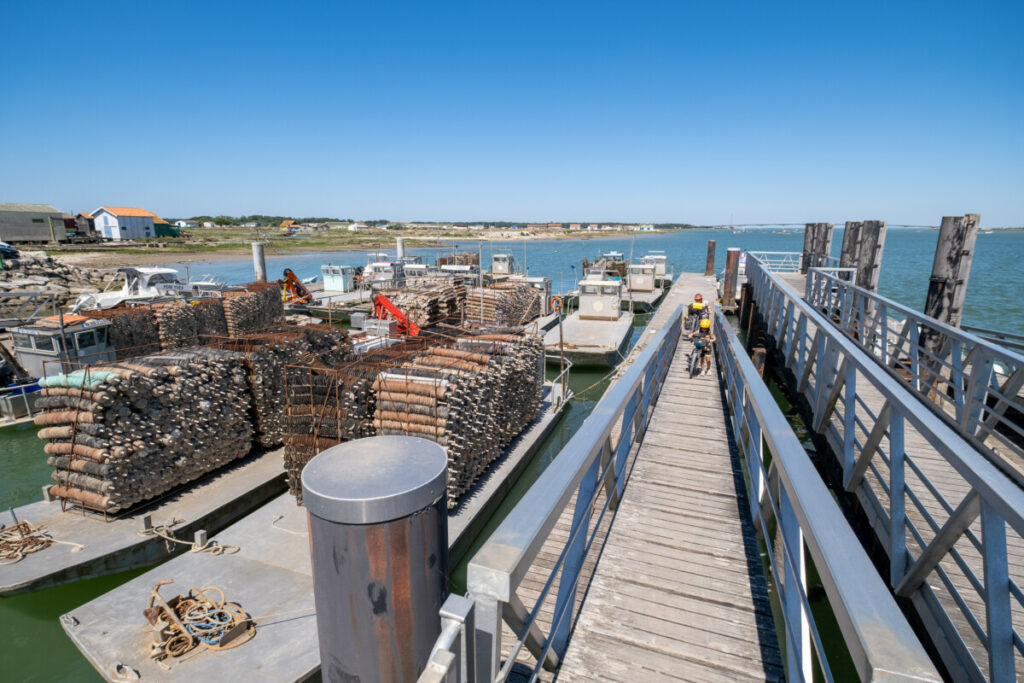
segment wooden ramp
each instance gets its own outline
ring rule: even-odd
[[[753,527],[748,520],[748,507],[737,450],[726,427],[726,415],[717,374],[689,379],[685,366],[692,344],[681,341],[649,427],[635,460],[622,503],[613,521],[579,615],[557,678],[568,681],[618,680],[625,681],[691,680],[698,681],[781,680],[784,676],[769,598]]]

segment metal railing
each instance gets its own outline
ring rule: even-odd
[[[550,360],[563,362],[564,366],[557,376],[551,380],[552,390],[552,406],[556,410],[572,396],[572,391],[569,386],[570,369],[574,366],[570,359],[551,354],[546,354],[541,362],[545,364]]]
[[[1024,591],[1024,492],[944,419],[923,407],[917,393],[879,364],[878,359],[792,291],[759,260],[750,259],[747,268],[748,281],[765,326],[812,417],[811,428],[825,438],[836,457],[845,490],[854,495],[877,540],[889,557],[889,581],[897,595],[909,599],[953,680],[1014,681],[1015,671],[1024,669]]]
[[[623,492],[627,461],[631,448],[644,433],[680,337],[683,309],[679,306],[619,380],[606,393],[577,432],[470,561],[466,578],[473,609],[460,611],[459,602],[447,603],[442,613],[451,615],[433,652],[430,666],[420,681],[501,681],[507,678],[522,647],[526,647],[537,661],[532,678],[536,678],[542,668],[555,669],[565,653],[584,561],[607,514],[616,510]],[[569,534],[535,604],[527,608],[518,594],[518,587],[563,512],[572,503],[573,515]],[[502,666],[502,622],[506,623],[517,636]],[[543,604],[554,598],[552,624],[545,632],[537,618]],[[473,643],[469,644],[468,628],[458,629],[451,620],[472,620]],[[472,664],[460,653],[472,652]],[[467,679],[460,676],[465,671],[473,671]]]
[[[715,317],[717,355],[731,413],[730,425],[743,460],[751,520],[764,543],[775,551],[767,553],[785,627],[777,629],[786,649],[785,673],[788,681],[813,681],[817,672],[828,682],[834,678],[808,599],[807,554],[812,558],[842,632],[843,638],[861,680],[876,680],[887,675],[912,680],[942,680],[852,531],[729,323],[719,309]],[[777,522],[778,535],[771,534],[771,522]]]
[[[27,391],[29,388],[38,389],[36,379],[22,384],[0,388],[0,401],[10,408],[11,414],[9,418],[12,422],[25,417],[35,417],[34,404],[34,398],[30,398],[34,392]],[[18,415],[17,412],[20,407],[24,407],[24,415]],[[0,417],[0,427],[4,424],[3,420],[8,418]]]
[[[817,310],[878,361],[891,375],[913,389],[925,404],[1007,473],[1024,486],[1024,400],[1019,395],[1024,383],[1024,355],[964,330],[943,323],[896,302],[850,283],[841,277],[844,273],[826,269],[811,268],[808,273],[805,298]]]
[[[800,273],[806,270],[803,266],[804,254],[800,252],[748,251],[748,256],[755,258],[762,263],[768,266],[770,271],[776,273],[791,274]],[[814,257],[809,256],[808,267],[839,267],[839,257],[825,256],[818,259],[810,260]]]
[[[13,327],[34,320],[49,306],[53,315],[57,315],[57,311],[55,295],[46,291],[30,290],[19,290],[0,293],[0,327]]]

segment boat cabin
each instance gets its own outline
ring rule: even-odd
[[[621,281],[603,280],[588,281],[580,282],[579,307],[579,315],[581,320],[617,320],[620,315],[620,303],[622,292],[622,285]]]
[[[510,276],[516,274],[518,268],[513,254],[503,253],[501,254],[493,254],[492,258],[491,273],[492,276]]]
[[[644,263],[642,264],[632,264],[629,266],[628,279],[628,287],[630,292],[653,292],[655,288],[656,270],[656,265]]]
[[[451,264],[446,264],[439,267],[442,274],[460,278],[467,284],[478,285],[480,280],[480,270],[479,266],[473,265]]]
[[[656,276],[662,276],[666,275],[667,261],[667,257],[663,251],[652,251],[643,257],[643,263],[654,265]]]
[[[402,262],[380,261],[368,264],[364,269],[363,276],[365,282],[369,283],[373,289],[394,289],[403,287],[405,278],[405,266]]]
[[[109,320],[95,319],[67,313],[61,322],[61,316],[51,316],[31,324],[10,329],[16,356],[20,365],[33,377],[62,374],[65,370],[59,361],[78,363],[95,363],[115,360],[115,349],[109,342],[108,336]]]
[[[598,281],[607,280],[620,281],[621,279],[619,273],[614,270],[610,270],[600,267],[587,267],[585,270],[584,281]]]
[[[356,290],[355,279],[355,268],[351,266],[337,265],[321,265],[321,273],[324,291],[337,292],[349,292]]]

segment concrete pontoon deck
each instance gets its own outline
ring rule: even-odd
[[[215,556],[187,552],[61,617],[62,626],[72,641],[105,679],[117,682],[110,670],[119,663],[138,671],[142,681],[175,678],[193,681],[302,681],[318,673],[320,666],[306,508],[296,505],[294,497],[286,493],[232,525],[217,537],[221,543],[240,546],[238,554]],[[215,653],[198,650],[178,660],[169,661],[170,673],[148,657],[153,632],[141,613],[155,584],[164,579],[175,580],[161,592],[167,597],[186,592],[190,586],[216,586],[254,618],[257,633],[253,641],[235,649]],[[559,420],[565,402],[557,399],[557,390],[548,383],[539,415],[516,439],[449,514],[450,565],[457,563]]]
[[[577,367],[614,367],[622,358],[628,345],[632,331],[633,313],[623,312],[617,320],[581,320],[577,312],[564,319],[562,325],[562,334],[565,356]],[[556,325],[545,334],[544,341],[548,362],[557,363],[560,351],[558,326]]]
[[[174,537],[191,541],[198,530],[206,530],[210,536],[262,505],[285,489],[282,448],[251,456],[223,468],[155,502],[106,521],[101,514],[89,513],[70,507],[64,512],[59,500],[33,503],[14,509],[17,518],[43,530],[57,542],[12,564],[0,566],[0,596],[37,590],[161,562],[184,549],[185,545],[175,544],[168,550],[168,542],[156,536],[139,535],[143,516],[150,515],[154,526],[170,525]]]

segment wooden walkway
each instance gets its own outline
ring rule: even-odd
[[[689,379],[684,366],[692,344],[680,343],[651,423],[639,449],[621,507],[613,523],[559,674],[560,680],[699,681],[782,680],[783,673],[768,593],[753,527],[748,520],[748,505],[736,448],[727,429],[724,406],[717,375]]]
[[[726,415],[717,374],[691,379],[685,375],[685,362],[692,345],[681,340],[642,444],[633,446],[627,467],[631,472],[623,502],[614,518],[605,517],[585,563],[576,598],[578,609],[564,663],[556,674],[541,672],[541,680],[701,681],[782,680],[782,665],[757,543],[747,516],[747,503],[737,452],[726,425]],[[527,607],[533,607],[568,538],[574,504],[569,503],[517,591]],[[686,273],[680,275],[634,350],[627,356],[619,376],[677,306],[689,303],[697,292],[713,295],[715,279]],[[511,681],[533,669],[537,660],[523,647],[517,654]],[[538,623],[546,633],[552,620],[554,598],[549,597],[539,612]],[[506,659],[517,636],[504,624],[502,646]],[[603,493],[594,508],[602,509]],[[551,595],[558,591],[557,577]]]

